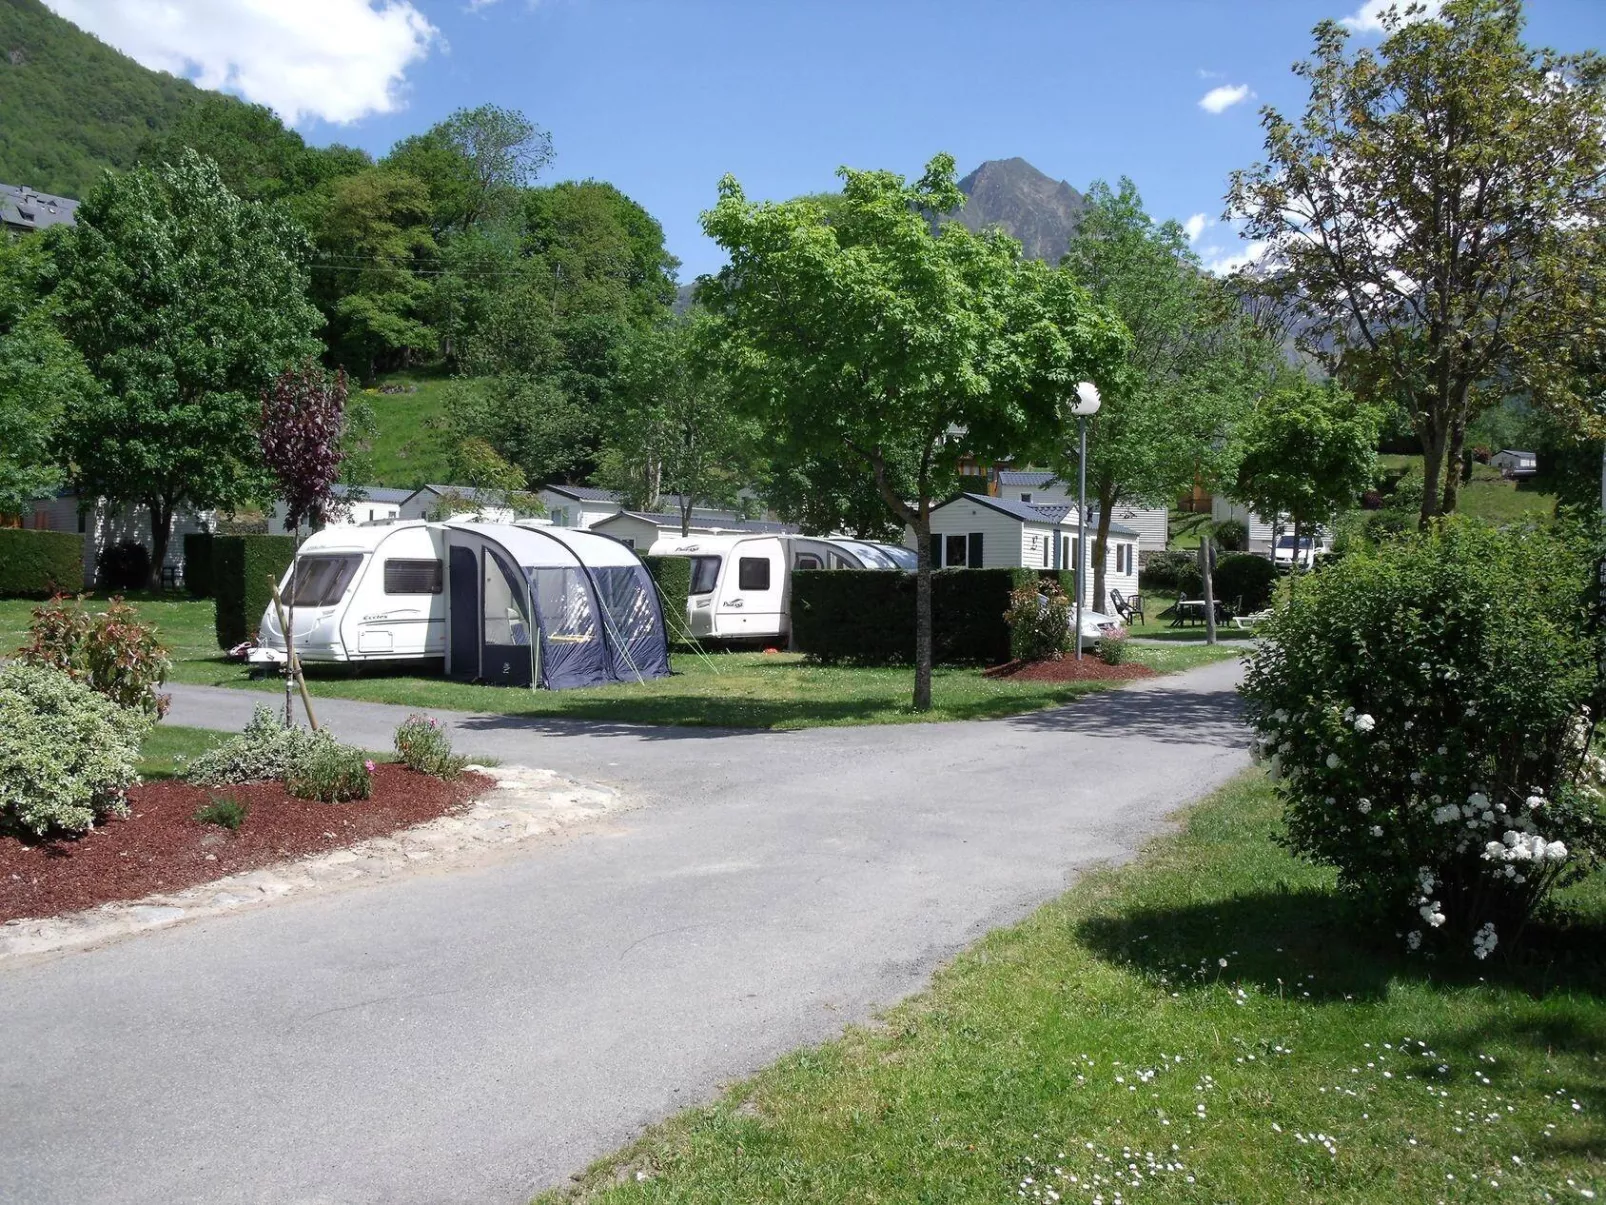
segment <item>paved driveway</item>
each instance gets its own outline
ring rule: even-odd
[[[1092,698],[1067,708],[999,721],[769,733],[646,729],[451,715],[460,748],[616,785],[645,802],[605,832],[549,846],[503,864],[317,897],[141,936],[109,947],[0,969],[0,1197],[10,1202],[518,1202],[636,1134],[642,1126],[800,1045],[819,1041],[920,987],[938,964],[968,942],[1061,891],[1080,866],[1129,853],[1174,807],[1213,788],[1247,763],[1234,708],[1235,661]],[[177,687],[172,721],[238,729],[262,695]],[[319,709],[344,739],[383,748],[404,709],[325,700]]]

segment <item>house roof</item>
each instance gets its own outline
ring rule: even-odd
[[[1523,457],[1532,457],[1536,458],[1536,453],[1531,451],[1527,451],[1512,449],[1503,449],[1497,454],[1504,455],[1509,455]]]
[[[72,224],[79,202],[70,198],[41,193],[25,186],[0,184],[0,225],[29,230],[43,229],[59,224]]]
[[[983,505],[1023,522],[1053,526],[1065,526],[1067,518],[1075,512],[1074,506],[1058,505],[1040,505],[984,495],[963,492],[939,504],[934,511],[961,500],[966,500]],[[1126,537],[1139,537],[1140,533],[1134,529],[1112,522],[1109,528],[1110,533]],[[1097,514],[1091,511],[1088,516],[1088,524],[1093,527],[1097,522]]]
[[[693,525],[728,532],[763,534],[798,534],[801,530],[797,525],[760,520],[752,520],[739,518],[721,519],[714,522],[701,521],[694,518]],[[629,511],[622,511],[618,514],[604,519],[593,525],[594,530],[612,523],[621,518],[630,518],[648,522],[660,527],[678,529],[682,520],[678,514]]]
[[[1050,471],[1032,470],[999,470],[996,475],[1000,486],[1035,488],[1045,488],[1051,486],[1065,486],[1056,474]]]
[[[541,489],[580,501],[600,501],[618,503],[622,501],[622,497],[618,492],[591,486],[561,485],[547,485]]]
[[[351,486],[336,484],[330,488],[335,497],[345,498],[355,491],[360,491],[364,499],[376,502],[401,504],[417,492],[413,490],[376,486]]]
[[[426,484],[404,496],[409,499],[424,490],[429,490],[439,496],[449,495],[477,503],[481,502],[499,506],[504,506],[506,501],[502,491],[484,490],[473,487],[443,484]]]

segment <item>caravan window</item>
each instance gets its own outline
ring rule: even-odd
[[[795,558],[794,568],[800,570],[817,570],[823,567],[820,558],[814,554],[804,553],[798,553]]]
[[[771,578],[770,561],[765,557],[740,557],[738,585],[741,591],[765,591],[770,589]]]
[[[688,591],[689,595],[698,595],[712,593],[716,585],[722,558],[715,556],[699,556],[691,558],[691,579]]]
[[[306,556],[297,559],[287,598],[293,605],[315,607],[334,605],[343,598],[361,562],[361,555],[354,554],[333,556]]]
[[[395,595],[441,594],[443,590],[443,566],[440,561],[419,559],[389,559],[384,562],[383,573],[383,588],[386,595]]]

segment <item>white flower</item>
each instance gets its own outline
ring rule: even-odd
[[[1413,786],[1421,783],[1423,776],[1421,772],[1413,770],[1409,776]]]
[[[1564,843],[1558,840],[1548,843],[1545,848],[1545,856],[1547,860],[1558,863],[1564,861],[1568,855],[1568,850]]]
[[[1414,951],[1418,949],[1422,943],[1422,934],[1420,930],[1413,930],[1406,935],[1406,943],[1409,950]]]
[[[1442,745],[1437,748],[1437,754],[1440,756],[1446,756],[1448,752],[1447,746]]]
[[[1383,836],[1383,830],[1381,826],[1373,825],[1370,830],[1370,834],[1375,838],[1379,838]]]
[[[1529,796],[1526,801],[1528,807],[1532,810],[1536,810],[1542,806],[1545,801],[1542,795],[1536,794]]]
[[[1486,823],[1493,823],[1495,820],[1495,813],[1491,810],[1487,810],[1482,813],[1481,819]]]
[[[1486,809],[1489,805],[1489,801],[1486,795],[1476,791],[1468,796],[1467,804],[1475,811],[1481,811]]]
[[[1336,753],[1330,753],[1326,760],[1326,764],[1329,769],[1338,769],[1341,763],[1340,759]]]
[[[1273,714],[1272,718],[1279,723],[1285,723],[1289,717],[1286,710],[1279,708]]]
[[[1481,960],[1487,958],[1497,945],[1498,940],[1493,923],[1485,923],[1473,937],[1473,948],[1475,956]]]
[[[1439,807],[1430,814],[1435,823],[1442,824],[1450,823],[1460,819],[1460,812],[1456,805],[1448,804]]]
[[[1369,799],[1365,798],[1361,798],[1357,804],[1357,808],[1363,815],[1369,813],[1372,805]]]
[[[1375,720],[1371,715],[1363,713],[1355,717],[1353,724],[1356,732],[1363,734],[1371,732],[1375,727]]]
[[[1414,721],[1406,720],[1403,725],[1403,729],[1406,731],[1411,731],[1414,727]]]
[[[1446,916],[1441,912],[1434,912],[1432,915],[1426,918],[1428,922],[1431,926],[1436,928],[1441,926],[1446,923]]]

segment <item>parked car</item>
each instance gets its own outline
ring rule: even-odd
[[[1326,554],[1329,549],[1325,544],[1319,544],[1313,537],[1300,537],[1298,541],[1298,550],[1297,565],[1302,568],[1312,568],[1317,558]],[[1284,535],[1277,538],[1273,551],[1273,560],[1276,565],[1291,567],[1296,564],[1295,539],[1294,535]]]
[[[1093,649],[1099,640],[1107,636],[1112,636],[1124,631],[1124,622],[1116,615],[1093,611],[1084,610],[1081,625],[1081,643],[1084,650]],[[1075,623],[1073,610],[1072,622]]]

